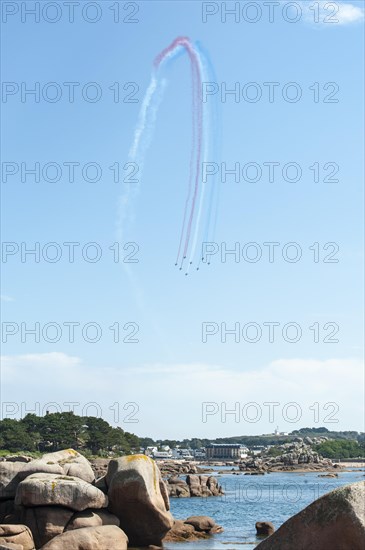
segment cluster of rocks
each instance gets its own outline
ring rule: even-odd
[[[248,473],[256,474],[261,473],[263,474],[267,472],[269,466],[267,461],[263,459],[259,458],[254,458],[250,457],[243,460],[239,463],[239,470]]]
[[[175,520],[172,529],[169,531],[164,539],[164,542],[182,542],[187,540],[191,541],[210,537],[211,535],[223,532],[223,528],[219,526],[210,518],[206,516],[193,516],[183,520]]]
[[[167,484],[168,492],[170,497],[177,497],[181,498],[192,497],[202,497],[219,496],[224,494],[222,487],[218,483],[217,479],[212,476],[188,474],[185,481],[177,476],[168,477]]]
[[[4,544],[15,544],[26,550],[37,548],[56,550],[63,548],[103,548],[115,542],[116,548],[127,549],[128,537],[119,527],[120,521],[108,508],[108,496],[95,485],[95,477],[90,465],[84,457],[72,449],[46,454],[41,459],[29,460],[22,457],[13,457],[0,463],[0,520],[1,524],[0,541]]]
[[[318,465],[325,468],[332,467],[333,465],[331,459],[325,459],[312,449],[313,440],[306,438],[302,441],[299,437],[299,440],[289,443],[287,443],[281,446],[283,453],[276,457],[271,459],[271,464],[276,465],[280,462],[284,466],[311,465]]]
[[[125,550],[129,545],[134,547],[161,546],[164,538],[171,529],[183,529],[171,514],[167,487],[155,462],[145,455],[134,455],[108,460],[99,471],[105,474],[96,479],[95,472],[86,458],[71,448],[63,451],[46,454],[42,458],[34,460],[23,457],[12,457],[0,462],[0,547],[16,550]],[[195,539],[221,531],[211,518],[199,517],[186,520],[184,539]],[[207,481],[207,487],[213,487],[213,483]]]
[[[317,445],[325,442],[329,440],[330,438],[326,436],[321,436],[311,437],[307,436],[303,438],[297,437],[294,441],[299,443],[304,442],[304,444],[309,445]]]
[[[157,463],[163,477],[164,478],[168,478],[172,476],[176,476],[190,474],[196,474],[201,473],[204,471],[195,464],[190,462],[180,461],[174,461],[171,460],[167,461],[159,461]]]
[[[333,465],[332,461],[323,457],[313,450],[312,446],[327,438],[323,437],[317,438],[308,438],[298,438],[294,441],[280,445],[281,454],[275,457],[266,456],[259,458],[260,457],[249,458],[241,461],[239,467],[240,471],[265,473],[272,471],[292,470],[301,468],[309,471],[326,470],[330,470],[339,466]]]

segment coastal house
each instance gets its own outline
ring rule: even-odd
[[[241,444],[211,444],[206,446],[206,457],[209,461],[209,459],[238,459],[242,458],[242,454],[245,452],[245,448],[243,448]]]

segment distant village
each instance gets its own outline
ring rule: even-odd
[[[159,447],[155,446],[150,446],[145,449],[140,449],[145,454],[156,460],[163,459],[161,460],[171,459],[176,460],[197,461],[213,459],[236,459],[247,458],[250,449],[239,444],[211,444],[209,445],[198,449],[182,448],[178,446],[172,449],[167,445]],[[261,449],[256,451],[261,452]]]
[[[169,445],[153,446],[148,446],[145,448],[141,448],[141,452],[156,460],[164,460],[168,459],[177,460],[196,461],[220,459],[240,460],[246,458],[250,455],[260,455],[268,446],[259,445],[247,447],[241,444],[230,444],[226,443],[220,444],[212,443],[206,446],[197,449],[183,448],[178,445],[172,449]],[[286,432],[279,432],[278,427],[273,434],[266,435],[285,436],[289,434]]]

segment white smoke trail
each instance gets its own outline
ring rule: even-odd
[[[167,81],[156,74],[152,74],[150,82],[142,102],[136,127],[134,133],[133,142],[128,154],[128,161],[137,165],[138,171],[138,179],[134,181],[132,189],[129,178],[125,181],[123,194],[119,200],[119,209],[117,223],[117,231],[119,240],[122,240],[124,226],[127,220],[130,221],[130,205],[131,201],[139,191],[140,187],[140,183],[143,171],[145,156],[153,137],[153,133],[157,117],[158,109],[162,100]]]
[[[195,254],[199,234],[199,230],[206,188],[207,183],[201,180],[201,187],[198,210],[193,241],[192,248],[191,247],[190,257],[187,268],[187,273],[189,273],[190,267],[192,264]],[[208,109],[208,105],[206,102],[203,106],[203,131],[202,135],[203,141],[203,153],[201,166],[199,167],[199,171],[204,162],[207,162],[209,157],[209,138],[210,128],[209,123],[210,119]],[[202,78],[202,82],[204,82],[206,78],[204,65],[202,59],[201,51],[199,56],[198,56]],[[201,173],[199,173],[199,177],[201,177]]]

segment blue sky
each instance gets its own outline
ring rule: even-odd
[[[324,425],[324,408],[329,402],[338,405],[336,429],[363,429],[362,335],[363,121],[363,2],[336,2],[338,23],[323,23],[325,2],[318,2],[320,23],[315,23],[307,2],[296,2],[303,14],[296,24],[287,22],[282,15],[286,3],[281,1],[272,24],[264,11],[258,23],[235,22],[233,16],[222,22],[222,2],[209,3],[217,13],[202,21],[203,2],[138,2],[137,23],[113,23],[112,1],[99,2],[100,20],[93,24],[84,20],[77,8],[74,23],[69,23],[65,3],[59,2],[61,20],[53,24],[16,13],[3,24],[3,81],[32,89],[37,81],[42,92],[48,82],[56,82],[62,94],[58,102],[36,101],[29,95],[22,103],[20,91],[2,99],[3,162],[13,163],[20,171],[2,179],[2,240],[20,247],[57,242],[63,254],[59,262],[36,261],[29,255],[23,263],[20,253],[2,257],[2,323],[15,323],[20,330],[3,341],[2,401],[14,403],[19,412],[53,402],[65,409],[64,403],[73,401],[78,414],[87,403],[96,402],[106,419],[114,420],[109,407],[118,402],[121,408],[131,402],[138,404],[137,423],[128,424],[122,414],[118,423],[136,434],[158,437],[225,436],[243,433],[267,433],[277,425],[284,430],[314,424],[310,406],[317,401],[322,411],[319,425]],[[124,183],[115,183],[109,166],[126,163],[143,96],[148,86],[154,57],[180,34],[201,41],[215,69],[219,90],[255,82],[264,95],[257,103],[218,98],[222,141],[221,160],[229,167],[255,162],[265,171],[257,183],[230,178],[220,184],[219,213],[215,240],[220,248],[256,242],[264,254],[257,263],[234,262],[231,255],[224,264],[217,253],[209,265],[186,277],[174,267],[187,186],[191,140],[191,81],[187,56],[180,56],[167,70],[168,86],[158,113],[153,139],[146,156],[140,191],[133,204],[133,219],[122,241],[138,243],[137,264],[114,263],[111,247],[117,240],[118,207]],[[256,423],[217,414],[202,422],[202,402],[226,403],[227,409],[253,402],[261,406],[262,418]],[[255,322],[264,332],[257,343],[221,339],[221,323],[230,328]],[[35,181],[30,174],[21,182],[21,162],[30,167],[38,162],[42,168],[51,161],[63,167],[59,182]],[[263,402],[298,403],[303,413],[300,422],[289,424],[280,412],[270,423]],[[21,323],[28,328],[38,322],[41,328],[51,322],[62,326],[61,338],[55,343],[22,334]],[[282,180],[281,167],[294,161],[304,172],[297,183]],[[86,262],[79,251],[90,242],[96,242],[103,255],[97,263]],[[113,342],[112,324],[119,323],[122,339],[138,324],[138,343]],[[283,260],[282,249],[290,242],[297,243],[303,255],[296,264]],[[83,340],[81,328],[92,321],[103,331],[98,343]],[[290,322],[300,325],[302,338],[289,344],[282,336],[282,327]],[[99,181],[93,183],[82,178],[82,166],[96,162],[103,172]],[[98,102],[86,102],[80,90],[93,81],[103,93]],[[282,89],[292,81],[303,93],[296,104],[283,100]],[[122,98],[135,89],[135,103],[113,102],[116,81]],[[202,323],[213,323],[220,331],[202,343]],[[276,180],[269,183],[264,163],[280,163]],[[264,242],[279,242],[274,262],[269,262]],[[281,323],[272,343],[268,341],[265,322]],[[279,82],[274,102],[269,102],[266,82]],[[326,322],[338,325],[337,343],[323,341],[332,329]],[[70,263],[65,242],[78,242],[74,262]],[[338,165],[337,182],[323,181],[333,165]],[[66,82],[76,82],[74,103],[69,103]],[[69,181],[66,163],[77,162],[75,181]],[[74,343],[69,341],[66,322],[76,322]],[[324,256],[338,248],[336,264],[323,262]],[[312,243],[319,243],[320,262],[313,262]],[[320,182],[313,180],[313,163],[320,165]],[[314,324],[320,328],[319,342],[313,342]],[[332,90],[337,103],[323,102]],[[123,17],[132,9],[120,2]],[[313,84],[319,88],[319,101],[315,103]]]

